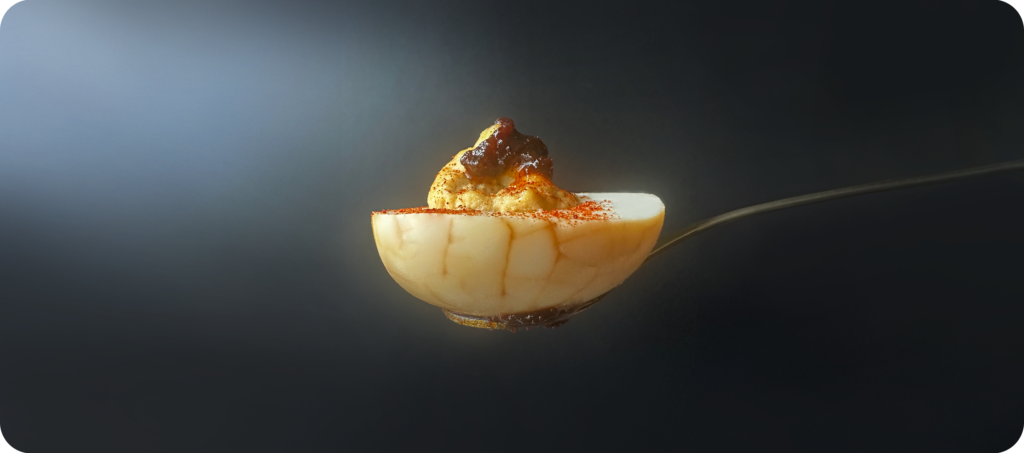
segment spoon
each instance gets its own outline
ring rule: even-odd
[[[887,180],[825,191],[763,203],[735,210],[691,224],[654,248],[643,264],[650,262],[652,258],[680,243],[712,228],[749,216],[814,203],[872,193],[917,187],[926,185],[963,180],[1024,170],[1024,159],[923,176]],[[523,314],[507,314],[490,317],[475,317],[443,310],[447,318],[461,325],[494,330],[509,330],[528,329],[542,326],[551,328],[563,325],[573,316],[588,308],[610,293],[610,291],[591,300],[569,307],[555,307]]]

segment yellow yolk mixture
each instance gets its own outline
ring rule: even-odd
[[[463,209],[496,212],[529,212],[543,210],[569,209],[579,205],[581,199],[572,193],[559,188],[550,180],[550,160],[546,156],[546,147],[542,151],[543,156],[516,155],[515,138],[502,140],[504,134],[519,134],[514,129],[501,123],[502,119],[496,124],[484,130],[475,145],[460,152],[440,171],[431,187],[428,197],[428,207],[436,209]],[[463,163],[467,158],[466,154],[485,148],[484,154],[504,145],[506,157],[492,157],[493,162],[486,162],[487,155],[482,156],[483,163],[477,166],[492,173],[474,178]],[[538,167],[534,162],[544,159],[549,163],[548,172],[529,170]],[[524,137],[532,140],[544,147],[535,137]],[[498,144],[487,149],[488,141]],[[504,142],[513,142],[508,147]]]

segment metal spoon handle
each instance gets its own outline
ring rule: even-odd
[[[678,233],[671,239],[656,248],[650,253],[645,262],[669,248],[691,237],[715,227],[741,218],[772,211],[830,200],[872,193],[916,187],[932,184],[970,179],[978,177],[1024,170],[1024,159],[1013,161],[924,176],[887,180],[792,197],[742,208],[694,223]]]

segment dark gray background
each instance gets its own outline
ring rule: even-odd
[[[1024,158],[1024,29],[1019,15],[1002,2],[706,2],[604,5],[513,2],[291,2],[30,0],[13,6],[0,27],[0,425],[12,446],[29,452],[316,451],[407,449],[580,451],[659,447],[691,451],[1003,451],[1016,441],[1024,424],[1024,175],[1016,174],[837,201],[745,219],[699,236],[645,266],[600,303],[559,329],[509,333],[463,328],[403,291],[385,272],[372,242],[370,211],[422,205],[435,172],[499,116],[511,116],[523,132],[543,138],[555,160],[555,182],[573,191],[629,191],[657,193],[667,206],[666,233],[730,209],[819,190]]]

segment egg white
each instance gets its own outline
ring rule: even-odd
[[[379,254],[390,275],[408,292],[426,302],[457,313],[480,316],[522,313],[553,307],[570,306],[588,301],[618,286],[641,265],[656,243],[664,222],[664,205],[655,195],[637,193],[580,193],[582,200],[609,201],[613,213],[610,219],[573,220],[495,213],[483,215],[383,212],[372,215],[373,231]]]

